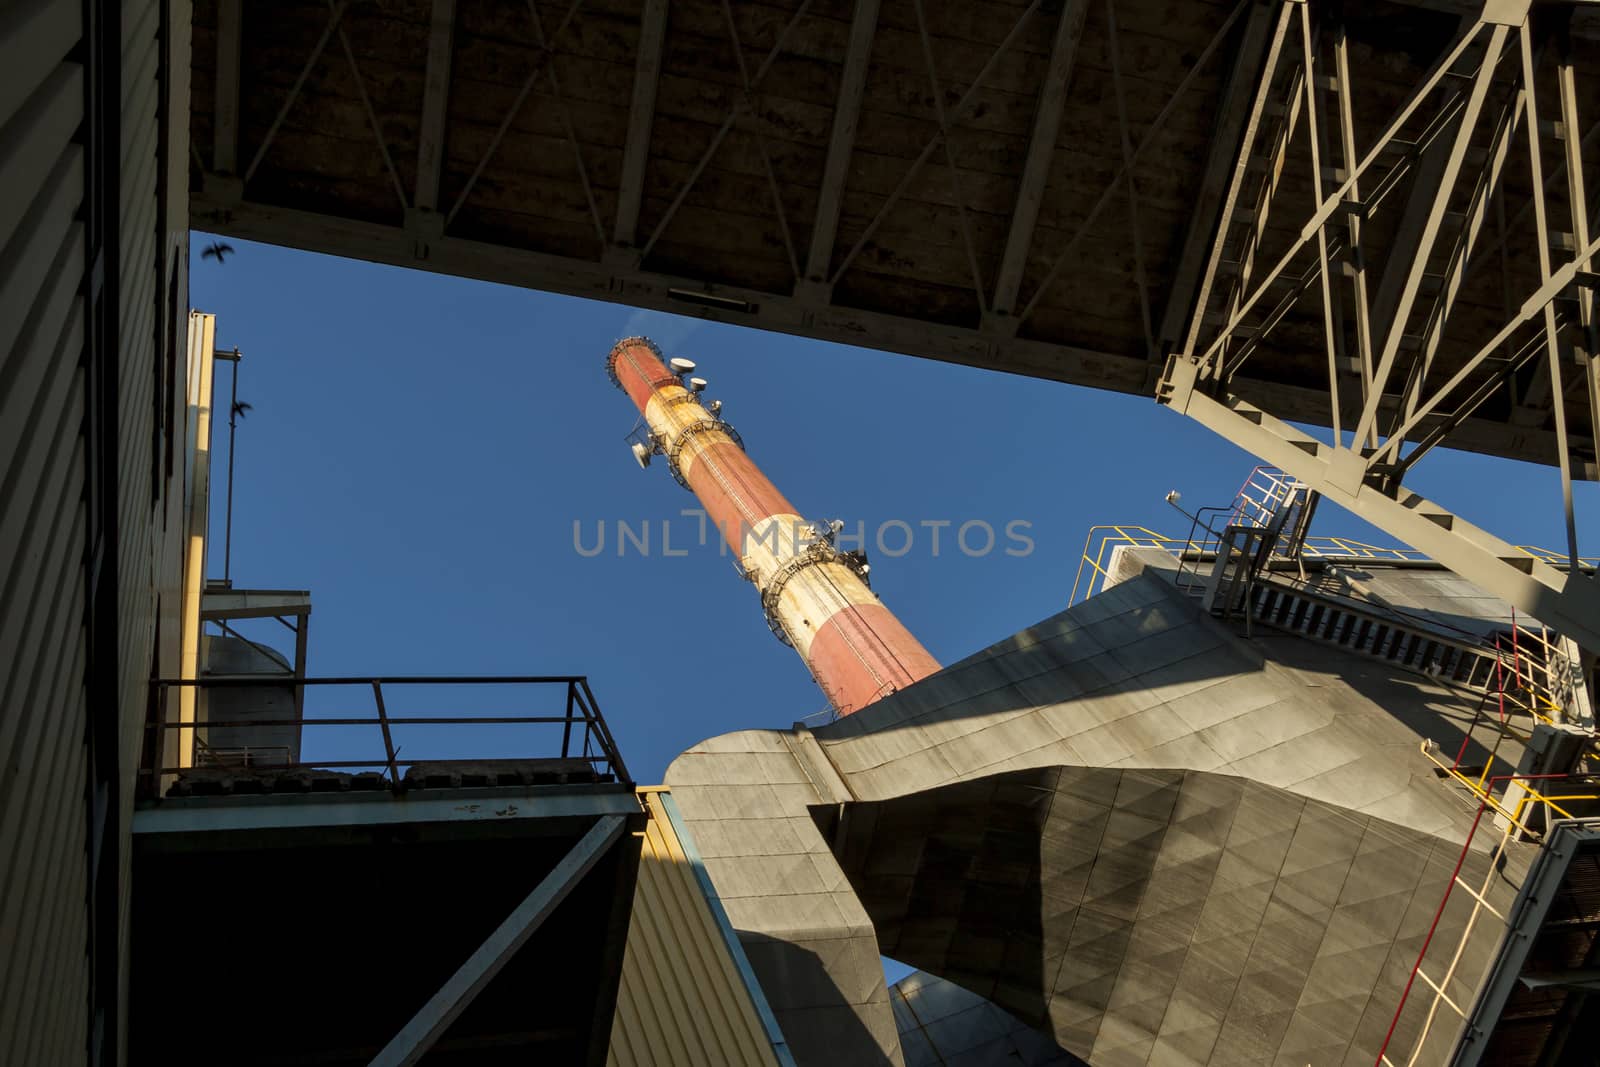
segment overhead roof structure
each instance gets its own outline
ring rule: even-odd
[[[233,0],[195,4],[190,152],[193,226],[223,234],[704,317],[1135,394],[1152,395],[1167,354],[1183,345],[1247,125],[1273,122],[1283,104],[1250,109],[1281,5],[1252,0],[1186,3],[988,0],[957,5],[911,0],[776,0],[758,5],[691,0],[580,0],[503,5],[476,0],[403,0],[378,6],[308,0],[261,9]],[[1375,138],[1479,5],[1350,0],[1343,17],[1353,127],[1359,141]],[[1319,307],[1309,300],[1264,343],[1231,387],[1280,419],[1329,423]],[[1550,463],[1558,454],[1548,397],[1511,385],[1455,430],[1452,445]],[[1381,265],[1408,215],[1399,196],[1367,220],[1365,262]],[[1461,315],[1491,334],[1504,310],[1498,282],[1462,293]],[[1595,454],[1586,419],[1573,419],[1574,464],[1587,473]],[[1315,205],[1309,173],[1284,173],[1282,195]],[[1587,11],[1572,25],[1583,57],[1593,50]],[[1279,210],[1272,226],[1292,238],[1303,220]],[[1580,84],[1579,114],[1594,116],[1600,97]]]

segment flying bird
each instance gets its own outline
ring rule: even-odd
[[[247,402],[237,401],[232,404],[232,414],[241,419],[245,417],[247,412],[253,409],[253,405]]]
[[[216,259],[220,265],[224,262],[227,255],[234,253],[233,247],[226,243],[217,242],[210,245],[202,251],[202,259]]]

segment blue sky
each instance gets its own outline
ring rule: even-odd
[[[713,543],[698,548],[694,500],[660,464],[641,472],[625,446],[636,411],[604,376],[604,356],[618,337],[645,332],[670,354],[694,358],[757,462],[806,516],[865,522],[874,588],[938,659],[949,663],[1065,607],[1088,528],[1099,523],[1138,523],[1181,537],[1188,523],[1162,500],[1175,487],[1188,507],[1229,501],[1255,460],[1154,401],[518,289],[244,243],[223,267],[197,254],[211,239],[196,235],[191,304],[218,316],[218,345],[243,351],[238,397],[253,407],[239,429],[232,571],[237,586],[312,590],[311,675],[585,673],[637,781],[657,782],[676,753],[704,738],[740,728],[783,727],[825,705],[794,653],[767,632],[755,595]],[[1445,452],[1420,466],[1412,486],[1512,541],[1561,547],[1560,487],[1553,469]],[[412,736],[436,755],[532,754],[517,738]],[[212,576],[220,575],[227,368],[220,366]],[[994,552],[970,558],[951,542],[967,520],[988,522],[1000,536]],[[870,542],[880,524],[899,519],[915,533],[909,552],[891,559]],[[1329,506],[1316,530],[1394,543]],[[651,555],[617,547],[617,522],[651,526]],[[1032,553],[1007,556],[1004,526],[1026,522]],[[1580,487],[1580,537],[1600,514],[1588,485]],[[391,711],[440,711],[421,695],[390,697]],[[588,558],[575,549],[574,522],[588,550],[605,524],[605,550]],[[343,710],[370,715],[370,697],[353,692]],[[926,522],[948,521],[936,555]],[[531,712],[526,694],[493,710]],[[664,519],[676,553],[661,555]]]

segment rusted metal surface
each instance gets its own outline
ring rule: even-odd
[[[938,670],[940,665],[868,588],[861,559],[835,549],[831,531],[807,522],[746,455],[734,431],[700,403],[696,395],[663,363],[660,351],[646,338],[627,338],[612,348],[607,361],[609,374],[640,411],[649,429],[648,452],[664,456],[675,474],[696,495],[760,595],[762,606],[776,635],[795,648],[835,710],[847,715]]]

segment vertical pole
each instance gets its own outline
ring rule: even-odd
[[[1519,31],[1533,199],[1535,214],[1535,240],[1538,252],[1541,283],[1548,283],[1551,277],[1550,235],[1545,201],[1539,125],[1537,116],[1536,83],[1531,36],[1531,19],[1525,19]],[[1579,572],[1570,458],[1561,375],[1560,345],[1556,325],[1553,301],[1546,301],[1543,310],[1552,404],[1556,434],[1571,574]],[[1575,131],[1568,131],[1568,137],[1575,136]]]
[[[240,355],[236,347],[231,354],[232,366],[230,377],[230,386],[231,392],[229,422],[229,442],[225,524],[224,583],[231,588],[231,527],[234,481],[234,462],[236,443],[236,425],[238,409],[237,384]]]
[[[1577,135],[1579,124],[1570,33],[1564,26],[1560,39],[1558,74],[1570,208],[1575,247],[1586,250],[1590,238],[1581,142]],[[1580,354],[1585,367],[1590,413],[1590,429],[1593,446],[1600,450],[1600,338],[1597,334],[1594,292],[1586,286],[1578,289],[1578,305],[1583,349]],[[1593,269],[1586,256],[1578,268],[1586,272]]]
[[[1325,225],[1317,224],[1318,270],[1321,291],[1328,372],[1332,439],[1335,447],[1343,447],[1343,442],[1338,384],[1338,358],[1340,345],[1335,323],[1332,287],[1328,270],[1328,248]],[[1315,47],[1313,42],[1308,4],[1300,3],[1301,39],[1304,57],[1303,89],[1307,119],[1314,205],[1320,206],[1323,200],[1320,142],[1316,97]]]
[[[574,683],[568,680],[566,690],[566,709],[563,733],[562,758],[568,758],[570,749],[570,740],[573,718],[575,691]]]
[[[1347,221],[1348,233],[1346,256],[1351,268],[1356,318],[1355,325],[1361,372],[1363,408],[1370,397],[1374,374],[1370,315],[1365,266],[1361,250],[1362,221],[1357,214],[1351,213]],[[1353,176],[1359,163],[1354,137],[1353,98],[1351,89],[1347,34],[1341,18],[1336,28],[1334,46],[1339,115],[1341,155],[1346,170]],[[1361,202],[1360,184],[1352,176],[1348,194],[1352,201]],[[1369,430],[1366,446],[1377,447],[1376,426]],[[1359,438],[1352,446],[1359,449],[1365,446]]]

